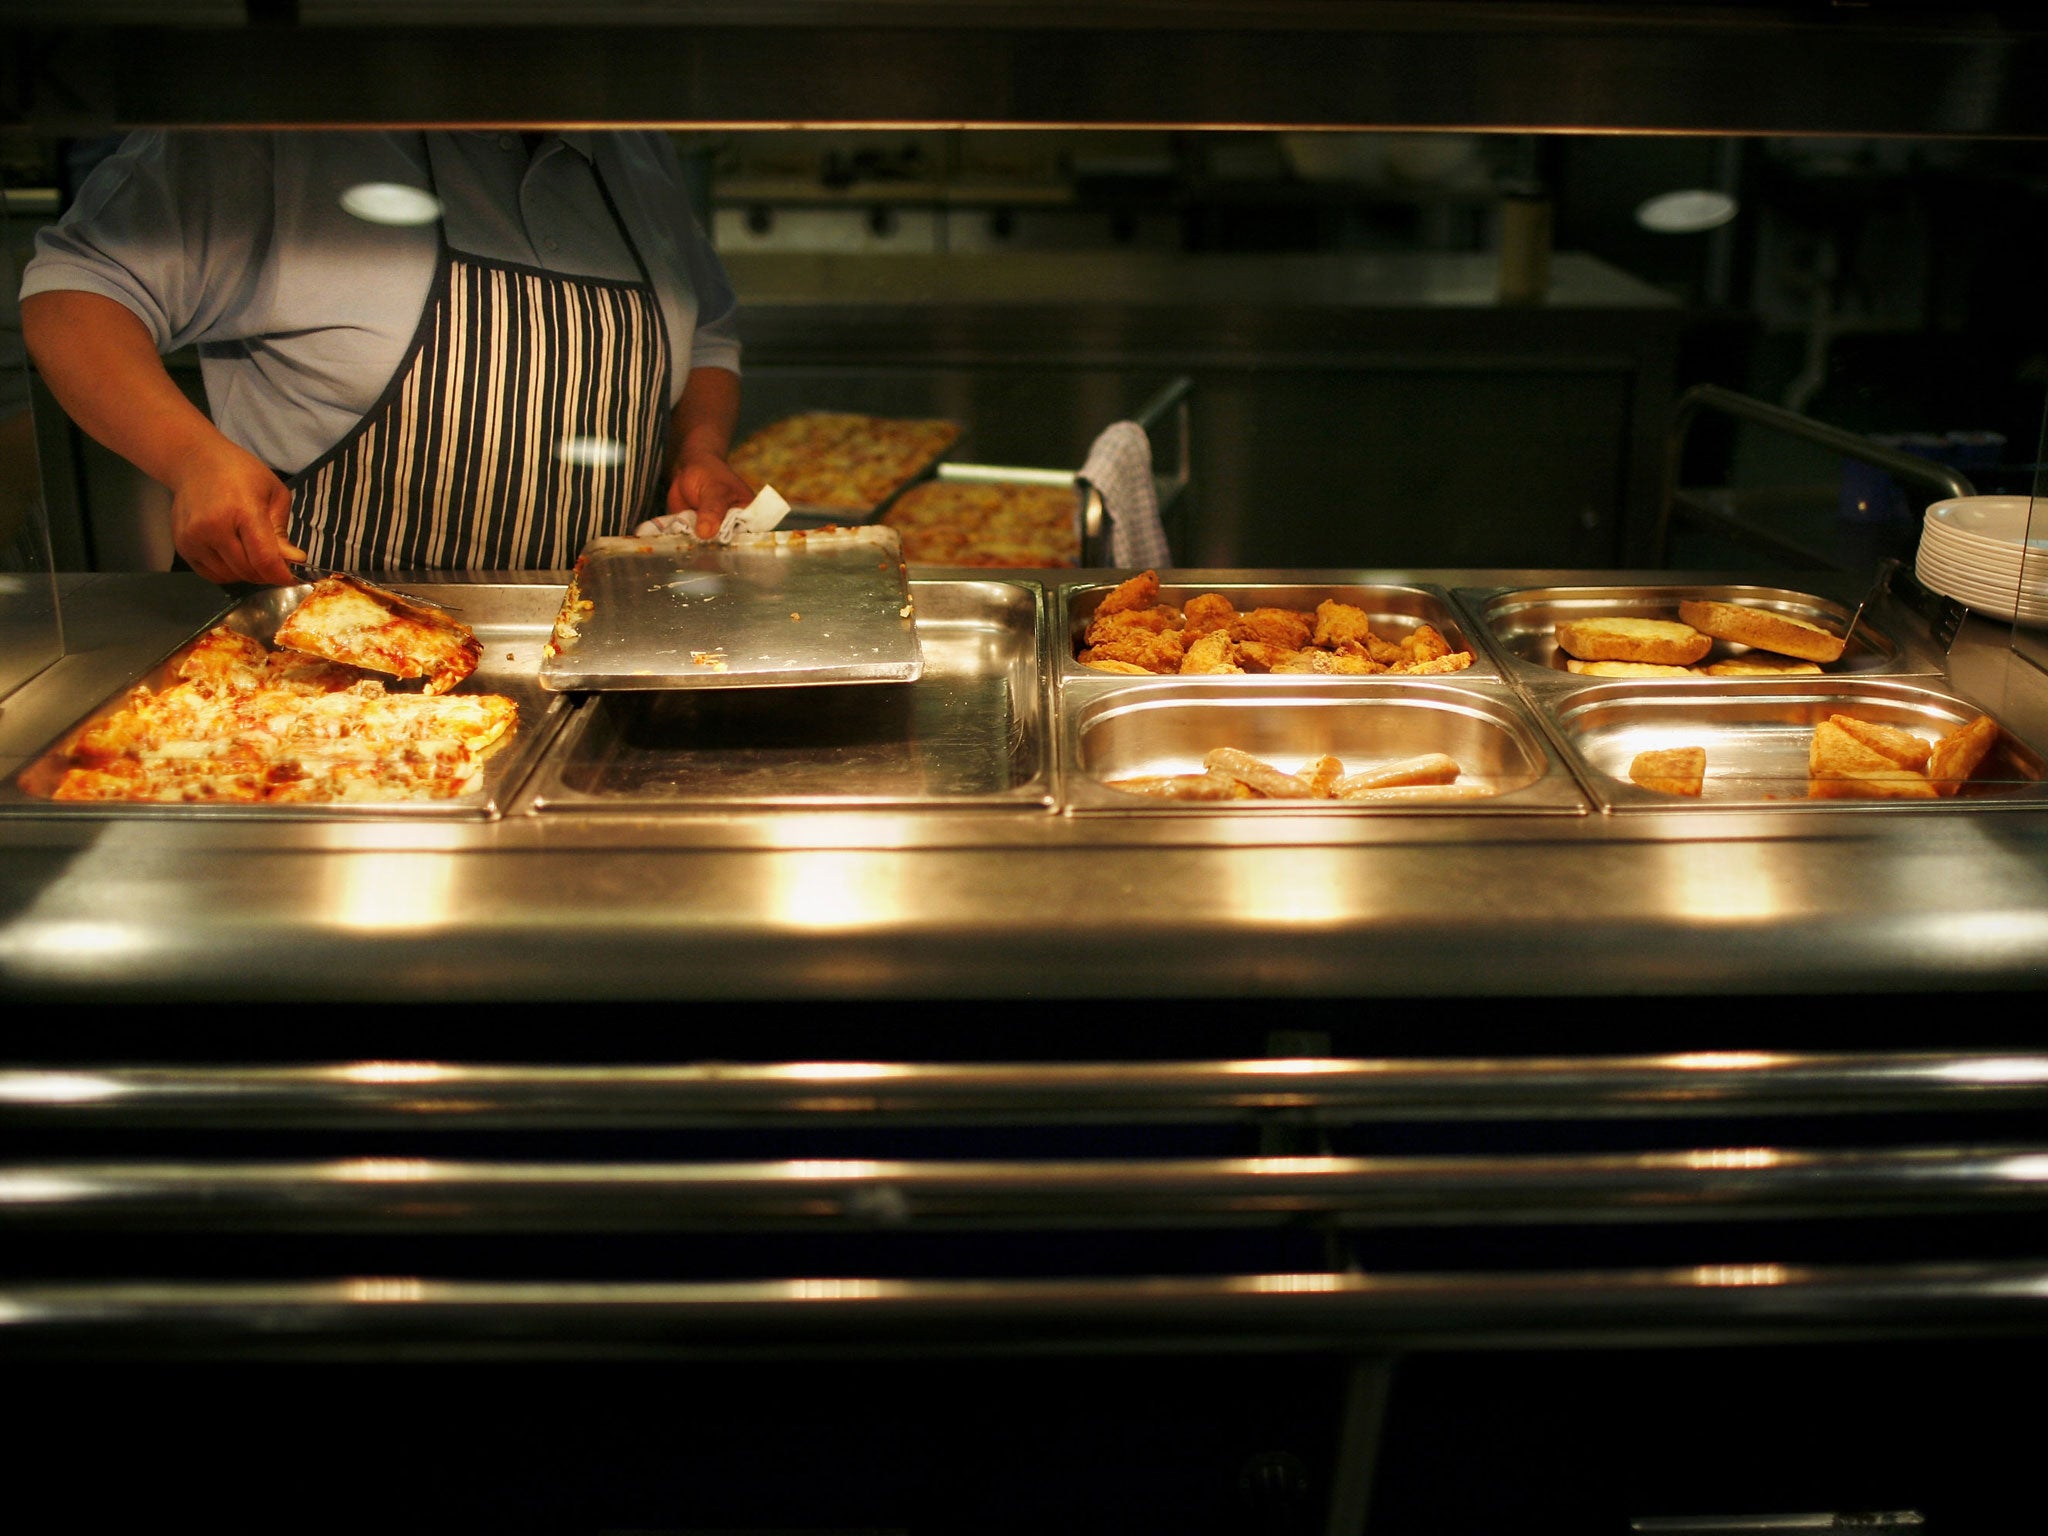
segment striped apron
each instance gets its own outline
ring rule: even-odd
[[[453,251],[443,228],[436,273],[415,338],[379,400],[346,437],[290,481],[293,537],[315,565],[341,570],[567,568],[591,536],[622,533],[658,511],[668,412],[670,352],[659,304],[644,262],[600,177],[599,186],[639,271],[638,281],[569,276]]]

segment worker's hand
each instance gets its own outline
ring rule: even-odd
[[[289,518],[290,494],[277,476],[257,458],[224,439],[185,459],[173,484],[172,524],[175,547],[197,574],[211,581],[287,585],[298,579],[285,561],[305,554],[283,541]]]
[[[723,457],[706,452],[686,453],[676,466],[667,491],[666,510],[670,516],[694,510],[696,535],[703,540],[715,538],[729,509],[749,503],[755,494],[751,486],[729,466]]]

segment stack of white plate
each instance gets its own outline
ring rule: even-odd
[[[1927,508],[1915,571],[1923,584],[1976,610],[2029,625],[2048,626],[2048,499],[2041,502],[2041,521],[2029,540],[2030,498],[2023,496],[1980,496],[1942,501]]]

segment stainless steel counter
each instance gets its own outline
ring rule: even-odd
[[[510,814],[498,820],[297,822],[14,816],[0,822],[0,970],[16,998],[135,998],[621,999],[1512,996],[1516,997],[2028,990],[2048,980],[2048,810],[2014,808],[1865,815],[1841,811],[1362,817],[1076,815],[1032,804],[927,810],[710,807],[684,813]],[[81,577],[65,596],[71,653],[0,710],[0,754],[12,769],[110,689],[147,666],[221,607],[220,593],[188,576]],[[1972,619],[1952,654],[1950,683],[2030,740],[2048,740],[2048,680],[2009,653],[2007,626]],[[1557,572],[1404,572],[1449,586],[1570,580]]]

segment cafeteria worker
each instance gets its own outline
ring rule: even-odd
[[[680,160],[664,133],[375,132],[135,132],[89,173],[61,221],[39,233],[21,285],[24,343],[50,390],[83,430],[171,490],[174,546],[195,572],[215,582],[294,583],[288,559],[339,570],[567,568],[586,541],[665,514],[707,536],[753,492],[727,463],[740,389],[734,293],[688,202]],[[196,346],[209,408],[197,409],[165,370],[163,354]]]

